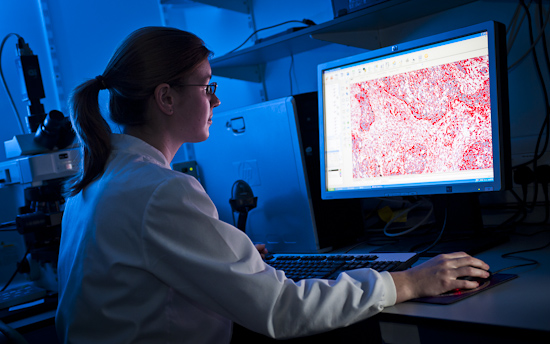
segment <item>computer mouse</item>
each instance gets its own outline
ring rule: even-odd
[[[456,278],[459,280],[464,280],[475,281],[479,284],[477,288],[473,289],[463,289],[459,288],[451,290],[440,295],[443,295],[441,296],[455,295],[459,295],[465,293],[471,292],[473,290],[477,290],[477,289],[485,286],[491,280],[492,276],[492,274],[490,274],[487,278],[470,276],[464,276]]]
[[[464,276],[456,278],[459,280],[463,280],[474,281],[478,282],[480,286],[490,281],[492,277],[492,276],[491,272],[488,277],[484,278],[485,277]]]

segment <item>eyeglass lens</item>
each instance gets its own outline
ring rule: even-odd
[[[213,82],[208,85],[207,86],[207,90],[206,88],[207,93],[212,94],[212,95],[215,94],[217,87],[217,83],[215,82]]]

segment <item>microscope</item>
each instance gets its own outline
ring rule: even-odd
[[[24,194],[24,202],[18,209],[18,214],[12,224],[23,238],[26,249],[25,255],[14,269],[15,273],[3,288],[8,285],[18,273],[29,273],[29,279],[42,288],[57,291],[56,271],[59,248],[64,199],[63,194],[63,183],[69,177],[75,174],[78,169],[79,150],[73,146],[75,135],[70,122],[60,111],[53,110],[46,114],[41,101],[45,96],[38,59],[23,38],[18,36],[16,65],[22,77],[23,89],[23,99],[28,105],[28,114],[26,118],[26,128],[23,133],[4,143],[7,160],[0,163],[0,188],[15,187]]]

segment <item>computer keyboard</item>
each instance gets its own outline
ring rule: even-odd
[[[266,256],[265,262],[276,269],[284,271],[286,276],[295,281],[311,278],[336,279],[341,272],[348,270],[352,270],[362,268],[371,268],[380,272],[385,271],[399,271],[409,268],[418,258],[417,253],[388,253],[366,254],[349,254],[330,253],[326,254],[274,254]]]
[[[44,289],[36,286],[32,284],[25,284],[27,285],[20,286],[4,291],[0,292],[0,309],[2,309],[29,302],[45,297],[48,292]]]

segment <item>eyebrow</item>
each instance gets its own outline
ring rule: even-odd
[[[211,80],[212,76],[211,74],[206,74],[208,75],[198,77],[197,80],[200,80],[202,83],[202,80],[205,80],[207,82]]]

